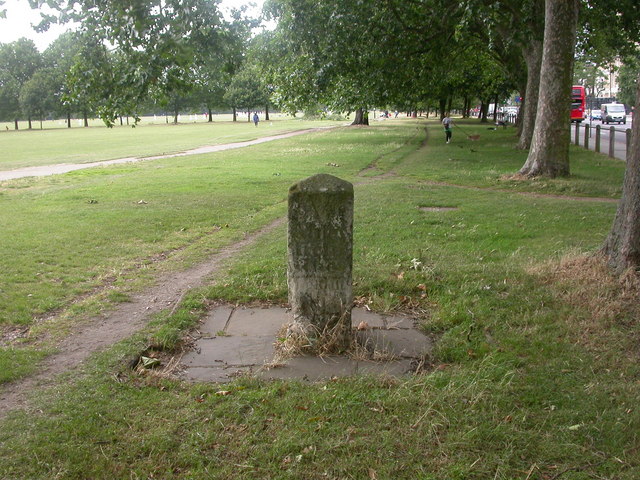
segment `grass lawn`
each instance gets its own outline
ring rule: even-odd
[[[45,122],[43,130],[36,129],[30,130],[8,130],[0,123],[0,144],[4,153],[0,161],[0,170],[9,170],[31,166],[84,163],[122,158],[151,156],[174,153],[201,146],[245,141],[301,129],[343,125],[346,121],[310,121],[303,118],[296,119],[283,115],[275,114],[270,122],[262,121],[257,128],[240,115],[234,124],[227,115],[216,116],[213,123],[200,121],[196,122],[174,124],[161,121],[154,123],[152,118],[146,118],[135,128],[126,125],[107,128],[103,124],[93,121],[89,128],[79,127],[74,124],[72,129],[61,128],[55,121]],[[188,120],[186,115],[182,121]]]
[[[115,478],[450,479],[640,479],[638,328],[637,277],[612,278],[593,253],[602,243],[612,223],[625,164],[579,149],[572,150],[572,177],[555,180],[518,180],[510,176],[524,164],[525,154],[514,149],[513,130],[490,130],[471,122],[464,130],[482,135],[476,143],[455,132],[452,144],[445,145],[437,123],[399,119],[361,128],[340,128],[233,151],[80,171],[54,177],[0,183],[1,224],[0,233],[0,332],[30,329],[32,336],[5,344],[0,351],[0,384],[28,374],[55,345],[50,339],[147,284],[161,270],[183,268],[285,214],[287,188],[301,178],[323,171],[355,183],[354,292],[359,301],[380,312],[412,312],[438,341],[427,373],[403,378],[348,378],[319,383],[268,381],[241,378],[228,385],[188,384],[171,377],[140,375],[127,368],[126,360],[150,343],[161,344],[169,352],[181,349],[180,333],[195,324],[212,300],[286,302],[286,226],[263,236],[259,249],[246,250],[228,264],[225,276],[189,294],[175,314],[160,314],[143,332],[94,357],[82,369],[61,379],[58,387],[38,392],[29,411],[12,413],[0,425],[0,478],[53,479]],[[58,320],[42,321],[53,310]]]

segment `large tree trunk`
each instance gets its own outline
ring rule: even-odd
[[[496,124],[498,119],[498,108],[499,98],[497,94],[494,99],[494,104],[493,119],[493,123]]]
[[[71,113],[69,109],[67,112],[67,128],[71,128]]]
[[[439,101],[439,116],[440,120],[444,119],[445,115],[446,117],[446,111],[445,113],[446,107],[446,98],[440,98]]]
[[[482,123],[487,123],[488,121],[488,110],[490,102],[490,100],[486,100],[481,102],[481,106],[480,119]]]
[[[32,122],[31,115],[28,115],[28,129],[31,130],[32,130]]]
[[[621,273],[628,268],[640,268],[640,120],[634,119],[632,130],[631,143],[630,148],[627,153],[627,160],[622,194],[612,228],[601,251],[608,257],[609,263],[616,273]],[[639,73],[636,94],[636,105],[640,105],[640,75]]]
[[[88,119],[88,113],[86,109],[84,109],[83,112],[84,127],[88,127],[89,126]]]
[[[542,42],[534,39],[523,48],[523,54],[527,67],[527,82],[524,97],[519,116],[521,123],[521,129],[519,141],[517,147],[519,149],[526,150],[530,148],[534,131],[540,84],[540,73],[542,58],[543,47]]]
[[[269,115],[269,104],[265,105],[265,121],[269,121],[270,120]]]
[[[236,107],[233,107],[232,111],[233,117],[233,122],[236,122],[237,120],[237,112]]]
[[[569,176],[570,117],[572,74],[578,15],[579,0],[545,0],[545,25],[539,96],[535,124],[531,146],[527,160],[519,173],[529,176],[547,176],[553,178],[557,176]]]
[[[213,122],[212,113],[212,112],[211,108],[208,108],[208,122],[211,123]]]
[[[14,128],[15,130],[19,130],[19,128],[18,119],[16,119],[18,118],[14,119]]]
[[[356,110],[355,114],[355,118],[351,125],[369,125],[368,115],[368,111],[365,109],[360,108]]]

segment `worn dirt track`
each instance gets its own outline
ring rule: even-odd
[[[265,234],[273,230],[285,222],[286,218],[279,218],[236,243],[224,248],[204,262],[185,271],[174,272],[158,279],[154,286],[99,318],[71,334],[59,344],[59,352],[45,359],[35,375],[4,385],[0,393],[0,419],[6,416],[9,411],[27,406],[29,394],[36,388],[44,388],[55,385],[57,376],[78,366],[91,355],[129,337],[144,327],[153,314],[176,305],[189,289],[205,284],[206,280],[218,273],[225,261],[244,249],[253,245]]]
[[[10,412],[27,406],[29,397],[34,390],[54,386],[59,375],[77,367],[91,355],[129,337],[143,328],[154,314],[177,305],[188,290],[203,285],[209,277],[215,276],[225,261],[244,249],[256,243],[259,238],[286,222],[284,218],[279,218],[236,243],[224,248],[204,262],[185,271],[174,272],[158,279],[154,286],[132,298],[130,302],[124,303],[76,330],[57,345],[57,353],[46,358],[39,364],[37,374],[0,386],[0,420]],[[300,130],[244,142],[200,147],[183,152],[153,157],[137,158],[133,157],[103,162],[79,164],[55,165],[0,172],[0,181],[31,176],[43,176],[63,173],[74,170],[122,163],[207,153],[229,150],[318,131],[326,130],[326,128]]]

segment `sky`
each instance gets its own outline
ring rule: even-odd
[[[28,0],[5,0],[5,5],[0,7],[6,9],[7,15],[4,19],[0,18],[0,43],[9,43],[17,40],[22,37],[30,38],[34,41],[39,51],[44,51],[50,43],[67,30],[70,26],[64,26],[54,25],[47,32],[41,33],[35,32],[31,25],[40,23],[40,16],[38,10],[30,9]],[[222,0],[221,7],[237,7],[249,3],[248,0]],[[249,0],[256,4],[258,13],[260,11],[264,0]]]

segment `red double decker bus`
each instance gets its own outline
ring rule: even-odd
[[[571,121],[579,123],[585,119],[586,97],[585,93],[585,89],[583,86],[575,85],[572,86],[571,109]]]

